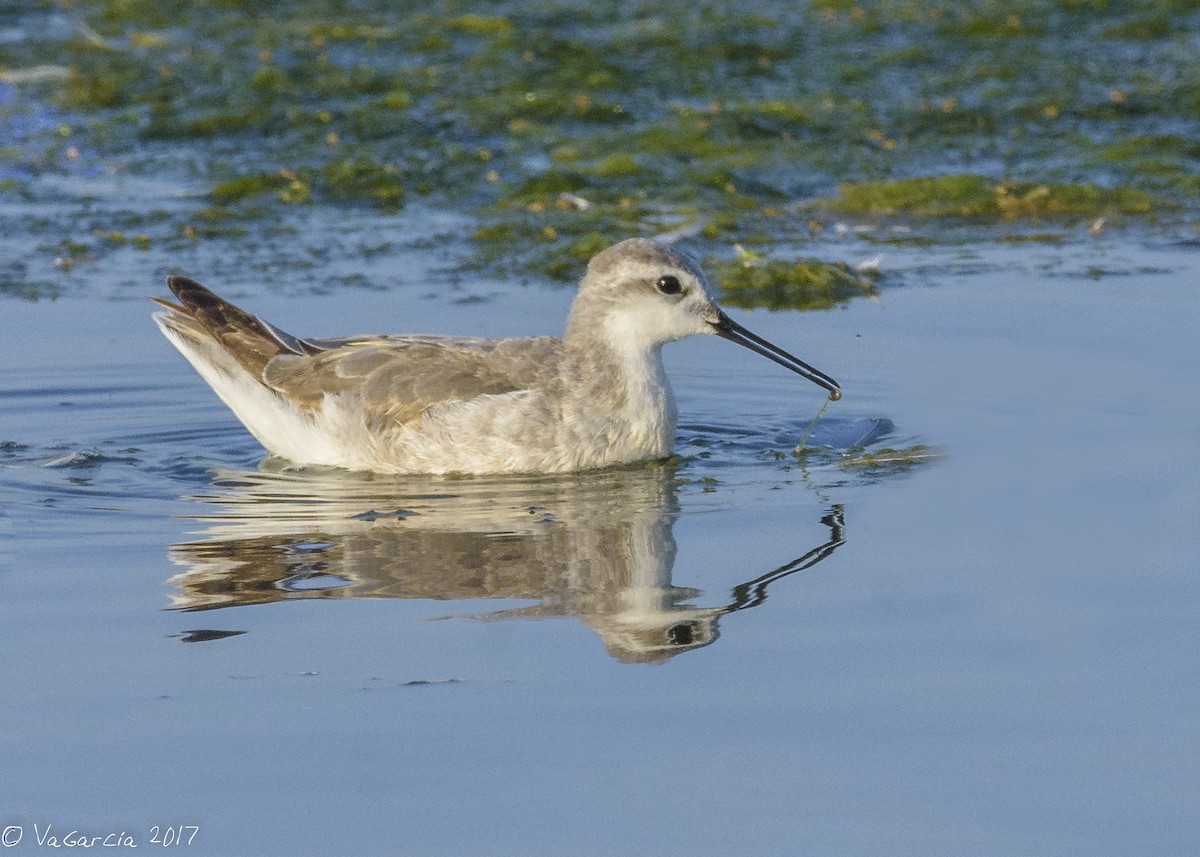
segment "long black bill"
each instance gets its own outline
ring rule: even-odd
[[[743,346],[797,373],[829,391],[829,399],[835,401],[841,398],[841,388],[834,379],[753,333],[731,319],[722,311],[718,320],[714,325],[715,333],[719,336]]]

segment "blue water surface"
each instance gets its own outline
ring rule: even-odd
[[[822,401],[818,389],[719,339],[687,340],[666,351],[680,401],[679,462],[576,479],[402,480],[291,472],[271,462],[150,324],[148,304],[106,284],[103,270],[59,301],[4,302],[0,412],[0,825],[25,831],[14,853],[35,852],[35,831],[126,832],[148,847],[154,826],[196,826],[188,852],[200,854],[369,853],[464,855],[695,853],[1172,855],[1200,849],[1197,649],[1200,401],[1195,395],[1199,257],[1193,247],[1141,235],[1039,247],[995,247],[966,263],[942,247],[906,249],[888,257],[904,286],[827,313],[741,313],[745,323],[839,378],[847,394],[818,424],[808,456],[791,454]],[[213,283],[285,328],[313,335],[392,329],[512,336],[558,330],[570,292],[484,280],[466,284],[482,300],[463,302],[399,272],[394,290],[297,294],[226,274]],[[865,463],[855,437],[882,461]]]

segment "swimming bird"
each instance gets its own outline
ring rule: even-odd
[[[153,316],[164,335],[185,357],[269,453],[302,465],[321,465],[386,473],[565,473],[666,457],[672,453],[677,411],[660,352],[665,343],[700,333],[714,334],[756,351],[827,389],[832,400],[842,395],[836,381],[736,323],[714,302],[698,264],[663,243],[637,238],[614,244],[591,259],[571,307],[563,337],[489,339],[412,335],[308,339],[296,337],[234,306],[191,279],[175,275],[166,281],[179,303],[152,298],[168,311]]]

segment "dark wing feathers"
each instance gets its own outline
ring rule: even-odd
[[[285,340],[294,338],[265,324],[261,320],[226,301],[198,283],[186,277],[172,276],[167,279],[168,286],[181,303],[185,313],[201,325],[235,360],[255,377],[261,378],[267,362],[277,355],[290,352],[303,353],[292,349]]]
[[[167,283],[182,305],[155,299],[161,306],[194,322],[255,377],[303,410],[319,409],[326,395],[353,393],[362,397],[362,407],[370,416],[404,424],[415,419],[434,404],[526,389],[547,384],[561,354],[561,341],[547,337],[527,340],[469,340],[435,337],[398,337],[362,336],[339,339],[308,340],[295,337],[225,301],[195,281],[175,275]]]

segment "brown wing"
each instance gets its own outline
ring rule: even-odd
[[[317,353],[320,349],[271,325],[231,304],[200,284],[186,277],[172,276],[166,281],[181,305],[155,299],[161,306],[196,323],[242,366],[255,377],[260,377],[268,361],[279,354],[304,354]]]
[[[313,355],[280,355],[267,362],[262,380],[302,409],[317,410],[326,395],[352,393],[361,398],[364,410],[390,422],[407,423],[418,418],[429,407],[443,402],[468,400],[483,395],[497,395],[546,386],[556,370],[560,351],[560,341],[550,338],[490,341],[427,337],[395,338],[377,337],[352,340],[343,345]]]
[[[561,352],[561,341],[551,338],[488,340],[412,336],[408,337],[359,336],[340,339],[309,340],[295,337],[229,303],[195,281],[177,276],[168,278],[168,284],[181,305],[155,299],[157,303],[171,311],[176,325],[194,339],[211,338],[242,367],[301,409],[316,410],[328,394],[355,393],[365,411],[390,422],[408,423],[433,405],[543,386],[555,375]]]

